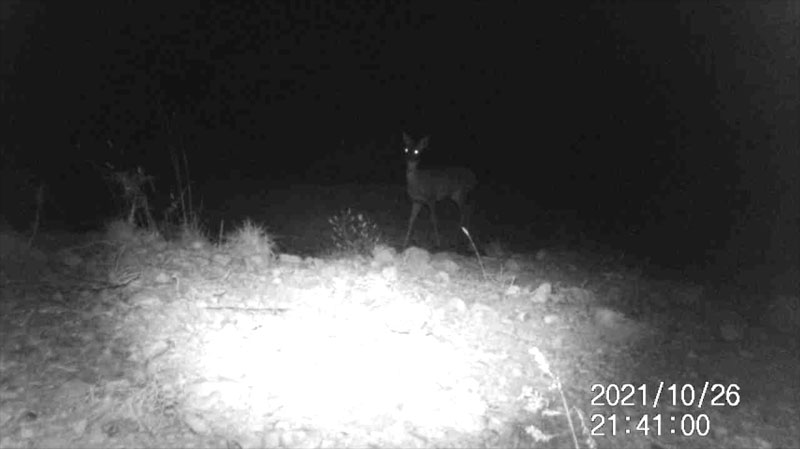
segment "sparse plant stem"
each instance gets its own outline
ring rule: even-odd
[[[481,257],[473,240],[469,232],[464,225],[461,229],[467,237],[475,253],[481,269],[484,280],[488,277]]]
[[[570,409],[563,391],[562,385],[559,378],[551,369],[549,363],[543,353],[536,347],[534,347],[529,350],[529,354],[533,356],[538,367],[553,380],[553,383],[560,395],[570,429],[575,449],[580,449],[574,425],[570,413]]]
[[[174,146],[171,153],[172,164],[178,187],[178,199],[180,206],[182,217],[182,223],[185,224],[188,222],[187,209],[186,203],[184,197],[184,184],[179,160],[175,151]]]
[[[30,248],[32,245],[39,228],[41,220],[41,215],[43,207],[44,199],[44,184],[42,183],[37,190],[36,199],[36,211],[34,221],[32,225],[32,230],[31,235],[28,241],[28,247]]]
[[[170,141],[168,146],[172,165],[177,186],[171,209],[181,208],[177,214],[180,218],[183,234],[192,233],[200,229],[200,214],[202,210],[202,200],[198,210],[195,210],[194,205],[191,176],[185,142],[182,133],[173,125],[176,118],[175,113],[168,113],[159,100],[159,107],[163,124]]]
[[[585,436],[585,443],[589,449],[597,449],[597,445],[595,441],[591,436],[591,431],[586,423],[586,419],[582,411],[577,407],[573,407],[574,410],[580,421],[582,431]]]
[[[193,205],[193,198],[191,184],[190,180],[191,180],[188,161],[186,154],[185,148],[181,141],[181,148],[183,159],[183,166],[185,174],[185,178],[187,181],[186,190],[187,188],[188,202],[191,208]],[[194,216],[193,210],[190,210],[191,215]]]
[[[199,219],[193,205],[193,197],[188,159],[186,152],[181,143],[179,149],[172,147],[171,157],[176,179],[178,192],[177,200],[180,206],[180,211],[182,223],[185,230],[196,226]],[[180,156],[176,153],[180,151]]]
[[[575,428],[571,416],[570,409],[563,391],[561,383],[558,377],[554,377],[555,383],[559,392],[566,415],[567,420],[571,431],[571,436],[572,436],[575,449],[579,449],[579,444],[576,433]]]

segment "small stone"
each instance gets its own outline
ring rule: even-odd
[[[389,266],[391,267],[386,267],[381,270],[381,274],[384,279],[388,281],[393,281],[397,280],[398,276],[397,268],[394,266]]]
[[[423,249],[416,247],[409,247],[403,252],[405,263],[415,267],[424,266],[430,262],[431,256],[429,252]]]
[[[162,271],[154,278],[155,282],[159,284],[164,284],[168,283],[172,280],[172,276]]]
[[[451,310],[453,310],[458,313],[462,313],[466,312],[467,308],[466,304],[461,298],[455,297],[449,300],[446,307]]]
[[[551,314],[547,314],[543,319],[544,323],[549,325],[554,324],[559,321],[559,317],[557,315]]]
[[[373,261],[379,265],[389,264],[393,262],[396,256],[396,252],[394,248],[379,244],[374,247],[372,251]]]
[[[532,294],[530,299],[532,303],[542,304],[547,302],[550,296],[552,291],[552,287],[550,283],[546,282],[540,285],[536,289]]]

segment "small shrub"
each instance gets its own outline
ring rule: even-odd
[[[228,248],[241,255],[260,255],[272,259],[276,254],[277,246],[273,238],[269,235],[264,227],[255,223],[249,219],[246,219],[241,226],[228,235],[226,241]]]
[[[190,243],[194,244],[199,243],[207,244],[210,240],[209,234],[205,228],[200,222],[198,216],[194,215],[191,220],[180,225],[180,240],[185,243]]]
[[[375,246],[381,242],[381,236],[378,227],[367,214],[360,212],[355,212],[348,208],[341,211],[327,220],[332,225],[332,239],[334,247],[339,251],[346,253],[365,255],[369,255]]]

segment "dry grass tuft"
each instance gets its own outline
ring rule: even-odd
[[[264,256],[271,260],[277,254],[277,245],[273,237],[269,235],[265,227],[255,223],[251,219],[246,219],[241,225],[226,237],[225,245],[229,250],[242,255],[255,255]]]

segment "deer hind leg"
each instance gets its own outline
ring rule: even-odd
[[[462,205],[462,226],[469,228],[470,223],[473,211],[473,206],[470,202],[464,201]]]
[[[457,192],[453,194],[452,199],[458,207],[460,218],[459,224],[459,228],[463,226],[467,226],[469,221],[469,208],[466,202],[465,197],[461,191],[457,191]]]
[[[412,202],[412,206],[411,213],[409,220],[408,227],[404,242],[403,247],[406,248],[408,244],[414,223],[421,209],[422,204],[417,202]]]

